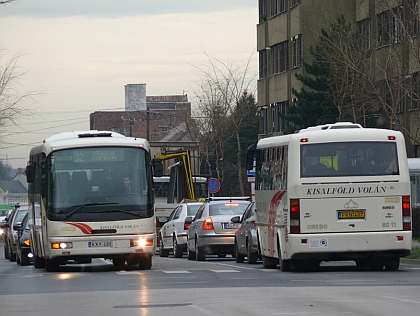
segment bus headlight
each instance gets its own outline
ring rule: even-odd
[[[69,249],[73,247],[72,244],[72,242],[60,242],[58,243],[51,243],[51,249]]]
[[[154,242],[153,239],[140,238],[135,240],[130,240],[130,246],[133,247],[138,247],[143,248],[147,246],[153,246]]]

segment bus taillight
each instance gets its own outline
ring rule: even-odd
[[[300,233],[300,210],[299,199],[291,199],[290,202],[290,233]]]
[[[403,196],[402,199],[402,205],[403,225],[403,230],[411,230],[411,211],[410,196]]]

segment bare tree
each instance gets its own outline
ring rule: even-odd
[[[37,92],[21,93],[19,90],[19,80],[26,72],[18,67],[18,62],[22,55],[15,55],[9,60],[0,65],[0,132],[2,135],[8,127],[15,124],[16,120],[31,113],[28,103]]]
[[[202,128],[202,133],[207,140],[207,149],[215,148],[216,166],[217,176],[223,181],[224,177],[224,158],[226,142],[233,138],[235,139],[237,148],[237,175],[241,194],[244,195],[245,190],[244,188],[243,173],[241,160],[242,150],[239,132],[245,117],[250,113],[245,113],[241,110],[236,111],[239,103],[244,94],[252,93],[254,90],[253,84],[255,80],[256,74],[251,73],[250,66],[252,54],[244,64],[238,64],[233,61],[224,62],[207,54],[206,55],[208,62],[207,66],[196,67],[201,78],[201,82],[195,93],[197,98],[200,100],[198,108],[202,117],[200,125]],[[234,132],[230,134],[225,133],[229,130]],[[207,151],[207,160],[209,156],[209,151]]]

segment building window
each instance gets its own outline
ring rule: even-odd
[[[301,3],[301,0],[291,0],[291,7],[293,7]]]
[[[266,21],[267,19],[267,0],[259,0],[259,22],[261,23]]]
[[[288,70],[288,42],[286,41],[273,46],[273,73],[279,73],[284,72]]]
[[[160,127],[163,134],[167,133],[168,131],[168,126],[158,126]]]
[[[383,46],[395,43],[398,43],[401,39],[403,28],[403,7],[399,7],[391,10],[388,10],[377,15],[378,31],[378,45]]]
[[[292,40],[292,52],[293,68],[301,67],[302,65],[302,56],[303,54],[302,49],[303,51],[302,44],[302,35],[300,34],[301,35],[294,36]]]
[[[262,79],[267,77],[267,50],[263,49],[265,50],[260,51],[259,54],[259,78]]]
[[[273,124],[272,125],[272,129],[273,133],[285,131],[284,130],[286,127],[285,115],[287,112],[287,107],[288,103],[286,100],[285,102],[281,102],[277,103],[272,106],[272,120]]]
[[[259,134],[262,135],[266,135],[267,133],[267,122],[268,124],[267,115],[268,111],[267,110],[267,106],[264,106],[260,108],[259,128]]]
[[[411,108],[416,110],[419,109],[420,109],[420,72],[418,72],[414,74],[412,80],[411,99]]]
[[[271,0],[271,12],[270,17],[277,15],[283,12],[287,11],[287,4],[288,0]]]
[[[371,46],[372,36],[372,31],[371,20],[372,19],[368,18],[357,22],[357,33],[362,42],[362,48],[365,50],[369,50],[373,47]]]

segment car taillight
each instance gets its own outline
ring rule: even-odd
[[[290,233],[300,233],[300,210],[299,199],[291,199],[290,202]]]
[[[186,223],[184,223],[184,230],[188,230],[189,229],[191,225]]]
[[[403,226],[403,230],[411,230],[411,209],[410,196],[403,196],[402,199],[402,206]]]
[[[203,225],[202,229],[205,230],[214,230],[213,221],[212,223],[212,218],[206,218],[203,223]]]

